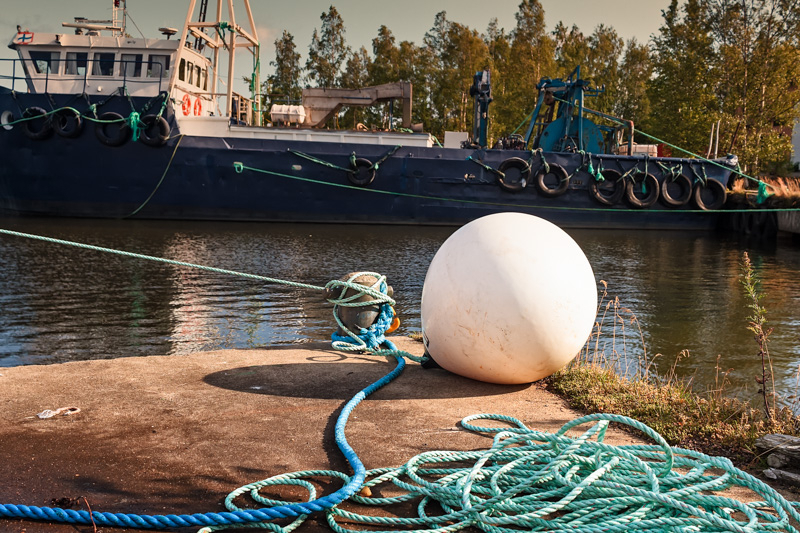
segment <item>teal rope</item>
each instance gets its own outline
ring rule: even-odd
[[[352,503],[364,506],[383,506],[403,503],[416,505],[417,516],[390,516],[356,512],[337,506],[326,511],[327,522],[335,533],[353,533],[366,530],[451,533],[473,527],[490,533],[519,533],[523,531],[568,531],[576,533],[725,531],[751,533],[774,531],[798,532],[789,520],[800,520],[796,502],[789,502],[763,482],[738,469],[726,458],[712,457],[690,450],[670,447],[661,435],[642,423],[624,416],[600,413],[573,420],[554,433],[531,429],[513,417],[491,414],[472,415],[461,420],[462,428],[492,437],[491,448],[472,451],[429,451],[417,455],[400,467],[368,470],[361,491],[350,497]],[[330,477],[345,482],[351,478],[337,471],[309,471],[279,475],[238,489],[226,498],[227,509],[240,509],[232,504],[233,499],[248,492],[257,504],[283,505],[285,501],[265,498],[258,493],[260,488],[284,485],[304,488],[311,500],[317,495],[308,478]],[[641,432],[656,444],[612,446],[604,442],[609,422],[621,424]],[[722,492],[735,486],[747,488],[764,501],[745,503],[726,497]],[[474,424],[481,419],[504,423],[511,427],[485,427]],[[293,531],[306,517],[301,517],[283,530],[272,524],[272,531]],[[573,438],[567,432],[590,422],[593,426]],[[391,496],[371,495],[373,490],[398,494]],[[223,529],[210,526],[199,533]]]
[[[317,290],[325,290],[325,287],[283,280],[257,275],[179,261],[97,246],[81,243],[14,231],[4,229],[0,229],[0,234],[20,237],[52,243],[64,245],[96,251],[114,254],[127,257],[152,261],[178,266],[188,267],[221,274],[232,275],[246,278],[254,280],[285,285],[298,288]]]

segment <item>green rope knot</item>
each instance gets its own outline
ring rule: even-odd
[[[773,193],[770,193],[767,189],[767,185],[764,181],[759,181],[757,198],[756,199],[756,203],[760,205],[764,203]]]
[[[233,165],[234,169],[236,173],[240,174],[242,173],[244,169],[244,165],[240,162],[234,162]]]
[[[132,111],[129,116],[127,120],[128,125],[132,131],[132,139],[135,143],[139,140],[141,129],[143,129],[144,124],[141,122],[139,113],[135,111]]]

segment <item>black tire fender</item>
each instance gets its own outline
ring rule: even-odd
[[[704,184],[698,183],[694,189],[694,201],[697,207],[702,210],[712,211],[721,209],[724,205],[727,199],[727,191],[725,187],[721,182],[714,179],[708,179]],[[711,199],[704,198],[704,193],[711,193]]]
[[[165,145],[169,137],[170,131],[170,127],[167,121],[163,116],[151,115],[145,115],[141,120],[143,126],[140,131],[140,140],[146,145],[154,147],[159,147]]]
[[[556,197],[562,195],[567,191],[569,184],[569,176],[564,168],[556,164],[549,164],[549,168],[546,173],[544,168],[538,173],[536,181],[539,192],[546,197]],[[559,184],[554,188],[550,188],[546,183],[545,178],[550,175],[555,176]]]
[[[52,115],[52,124],[55,131],[59,136],[67,138],[76,138],[81,134],[84,122],[82,116],[76,110],[64,108],[59,110]]]
[[[100,142],[108,146],[115,147],[120,146],[126,142],[131,134],[131,130],[128,124],[120,114],[113,112],[106,112],[98,117],[98,121],[95,126],[95,133]]]
[[[31,107],[24,110],[22,117],[31,120],[26,120],[22,122],[22,129],[26,136],[33,140],[42,140],[47,138],[52,134],[53,130],[51,119],[47,114],[46,110],[40,107]]]
[[[681,207],[685,205],[691,200],[693,189],[691,179],[683,174],[681,174],[673,179],[668,178],[665,176],[661,184],[661,200],[663,204],[669,207]],[[670,191],[670,185],[676,185],[680,188],[680,194],[676,196]]]
[[[622,174],[618,171],[611,169],[606,169],[601,171],[604,181],[599,181],[595,179],[591,179],[589,188],[590,194],[595,200],[604,205],[612,206],[620,202],[626,189],[624,181],[622,179]]]
[[[355,167],[354,171],[348,173],[348,180],[354,185],[362,187],[365,187],[371,184],[375,178],[376,172],[372,164],[368,159],[362,158],[357,158],[355,161]]]
[[[497,169],[504,175],[498,175],[497,180],[501,188],[507,191],[517,193],[523,191],[527,186],[531,171],[530,167],[526,161],[517,157],[513,157],[503,161]]]
[[[632,179],[626,182],[625,193],[626,199],[631,206],[640,209],[652,207],[658,201],[660,189],[659,183],[654,175],[642,172],[633,173]],[[640,198],[637,188],[641,183],[641,190],[645,191]]]

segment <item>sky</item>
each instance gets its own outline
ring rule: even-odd
[[[398,41],[408,40],[421,45],[424,35],[433,25],[435,14],[446,10],[448,19],[484,33],[491,18],[497,18],[500,26],[509,32],[517,25],[514,17],[520,0],[402,0],[398,1],[376,0],[251,0],[259,38],[262,44],[262,64],[265,74],[273,71],[269,64],[274,57],[274,40],[286,30],[293,34],[298,50],[305,58],[314,28],[320,28],[320,15],[334,4],[344,20],[347,44],[356,49],[363,45],[371,52],[371,42],[381,25],[387,25]],[[640,42],[646,42],[662,23],[661,10],[668,6],[670,0],[542,0],[548,29],[552,30],[560,20],[570,28],[574,23],[586,34],[590,34],[599,23],[614,27],[624,40],[634,37]],[[11,41],[17,24],[34,32],[62,32],[60,22],[72,22],[75,16],[97,19],[111,18],[111,0],[0,0],[3,9],[0,18],[0,39]],[[139,34],[131,19],[147,38],[160,38],[157,28],[167,26],[180,28],[185,18],[188,0],[128,0],[129,24],[128,33],[138,38]],[[241,0],[235,0],[237,23],[242,24],[246,19]],[[0,49],[0,58],[13,58],[14,53],[3,45]],[[223,7],[223,20],[227,10]]]

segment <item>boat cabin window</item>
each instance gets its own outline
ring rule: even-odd
[[[88,53],[82,52],[67,52],[66,57],[66,70],[65,74],[76,76],[85,76],[87,67],[88,57]]]
[[[194,67],[192,63],[191,62],[187,62],[187,83],[192,84],[193,84],[194,76]]]
[[[202,86],[201,75],[201,68],[199,65],[195,65],[195,84],[198,88]]]
[[[208,73],[207,69],[204,69],[203,72],[203,91],[208,90]]]
[[[115,55],[114,53],[99,53],[95,52],[93,59],[92,75],[97,76],[113,76],[113,71]]]
[[[155,55],[151,54],[148,60],[147,77],[156,78],[160,77],[165,78],[169,77],[170,59],[170,55]]]
[[[31,51],[30,52],[31,61],[36,72],[41,74],[48,73],[59,74],[59,62],[60,52]]]
[[[120,75],[127,78],[136,77],[141,77],[142,69],[142,62],[143,54],[121,54]]]
[[[185,75],[185,71],[186,63],[185,59],[181,59],[180,62],[179,71],[178,75],[180,81],[185,81],[186,76]]]

